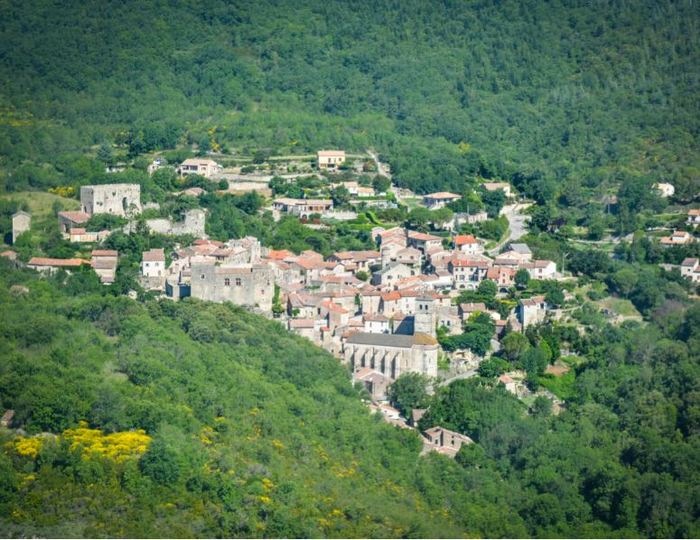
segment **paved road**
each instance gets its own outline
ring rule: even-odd
[[[469,378],[474,377],[477,373],[476,368],[471,370],[467,371],[454,376],[439,383],[438,386],[447,386],[453,382],[457,380]]]
[[[377,166],[377,170],[378,174],[385,176],[390,179],[392,178],[391,173],[387,171],[383,164],[379,161],[378,156],[373,150],[367,149],[366,152],[370,156]]]
[[[527,222],[530,218],[530,216],[520,213],[531,205],[531,203],[516,203],[516,204],[504,206],[500,214],[507,217],[509,224],[509,228],[507,237],[493,248],[486,252],[492,256],[497,255],[501,248],[508,243],[516,241],[527,233]]]

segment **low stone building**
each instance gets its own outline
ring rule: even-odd
[[[424,436],[428,444],[428,450],[432,450],[450,457],[454,457],[458,452],[463,444],[473,444],[474,441],[468,436],[443,428],[438,425],[425,431]]]
[[[382,373],[376,370],[366,367],[365,367],[353,372],[353,382],[362,383],[373,401],[378,401],[386,399],[387,395],[387,389],[391,381]]]
[[[502,190],[507,198],[513,197],[512,189],[510,184],[506,182],[485,182],[481,184],[483,188],[487,191],[492,192]]]
[[[66,270],[67,272],[78,270],[83,265],[90,265],[90,262],[79,258],[62,259],[39,257],[32,257],[27,264],[27,268],[33,269],[46,274],[52,274],[60,269]]]
[[[60,230],[64,235],[69,235],[72,228],[79,228],[90,220],[90,214],[82,211],[60,211],[58,214],[58,218]]]
[[[414,372],[420,373],[433,377],[437,376],[437,362],[439,346],[437,340],[428,334],[418,333],[413,335],[385,334],[379,334],[361,332],[350,335],[344,342],[344,359],[354,372],[363,367],[371,368],[394,380],[403,373]]]
[[[92,261],[91,263],[93,268],[100,278],[101,282],[104,284],[110,284],[114,282],[116,278],[116,272],[118,264],[118,252],[114,250],[93,250],[91,254]]]
[[[681,274],[684,278],[689,279],[692,283],[700,283],[700,263],[698,258],[687,258],[682,261],[680,268]]]
[[[273,210],[285,213],[303,218],[307,218],[313,214],[322,214],[333,209],[333,203],[331,199],[304,199],[280,198],[273,201]]]

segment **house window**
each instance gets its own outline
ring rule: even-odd
[[[224,281],[224,285],[226,286],[230,286],[230,278],[225,278]]]
[[[241,283],[241,278],[235,278],[235,285],[237,286],[241,286],[242,282]]]
[[[201,280],[204,280],[205,278],[205,274],[201,274],[200,277]]]

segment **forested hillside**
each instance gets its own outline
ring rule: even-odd
[[[357,151],[371,145],[387,156],[400,183],[424,192],[444,188],[459,191],[468,177],[542,176],[560,186],[616,186],[622,173],[674,182],[681,195],[692,196],[697,188],[700,48],[698,7],[691,0],[616,2],[473,1],[467,2],[301,0],[297,2],[238,1],[144,2],[23,2],[9,0],[0,6],[0,75],[3,81],[0,153],[10,166],[28,158],[57,165],[56,176],[65,170],[65,154],[101,142],[126,144],[135,153],[193,142],[200,146],[243,151],[263,147],[276,153],[305,152],[329,145]]]

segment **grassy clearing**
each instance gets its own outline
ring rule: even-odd
[[[59,203],[63,210],[79,210],[80,206],[79,201],[44,192],[20,192],[2,195],[2,199],[12,200],[27,204],[30,212],[34,218],[39,219],[50,217],[54,215],[54,204]]]
[[[639,312],[629,300],[610,296],[596,302],[600,307],[609,309],[620,315],[626,317],[641,318],[641,314]]]
[[[559,377],[548,374],[542,375],[539,379],[540,384],[559,398],[565,401],[569,399],[575,395],[574,387],[576,375],[574,369]]]

